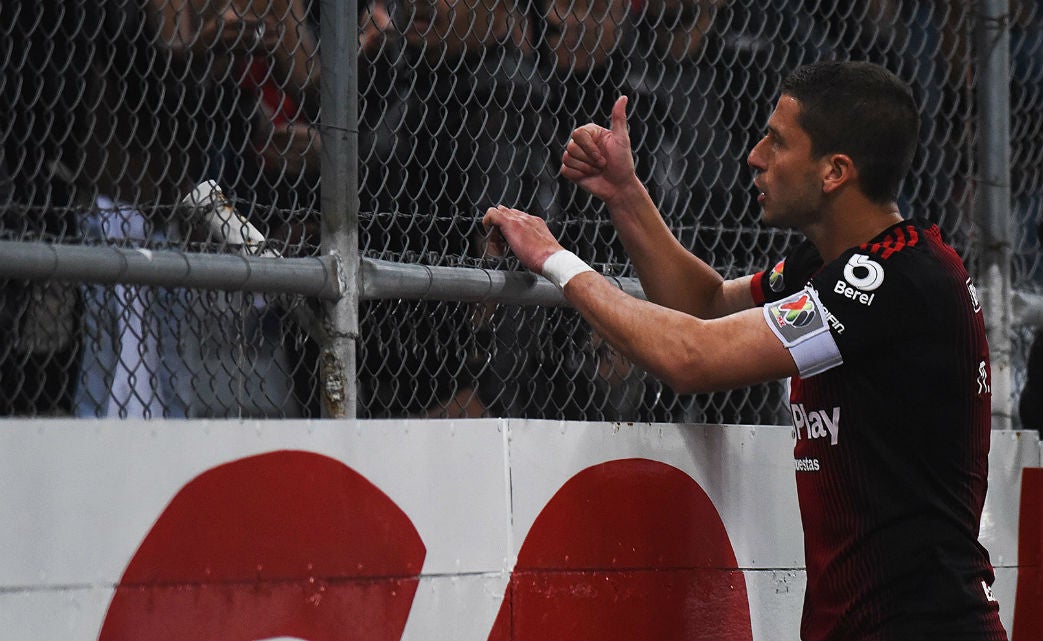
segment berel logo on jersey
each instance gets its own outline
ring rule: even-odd
[[[884,270],[882,266],[865,254],[853,254],[846,263],[843,271],[844,279],[853,287],[864,292],[872,292],[881,286],[884,280]]]
[[[884,271],[881,265],[867,256],[860,254],[854,254],[848,259],[843,271],[844,280],[836,280],[833,292],[866,306],[872,305],[875,295],[874,291],[881,286],[884,280]]]
[[[770,313],[780,328],[789,325],[795,327],[805,327],[815,318],[815,303],[807,293],[795,297],[791,297],[775,305],[770,306]]]
[[[774,292],[781,292],[784,287],[784,280],[783,275],[785,260],[781,260],[772,269],[768,278],[769,288]]]
[[[834,292],[859,303],[867,306],[871,306],[875,297],[875,293],[868,294],[852,287],[843,280],[837,280],[834,287]]]
[[[839,433],[840,409],[839,405],[828,410],[809,410],[801,403],[790,404],[796,440],[804,438],[813,439],[829,437],[831,445],[837,445]]]

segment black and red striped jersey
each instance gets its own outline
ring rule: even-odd
[[[797,489],[805,540],[807,584],[801,630],[802,639],[1006,639],[991,590],[994,576],[988,553],[978,542],[979,524],[986,493],[991,410],[989,354],[981,308],[963,263],[935,226],[905,220],[826,265],[809,241],[797,246],[784,261],[753,277],[754,298],[764,306],[766,319],[794,356],[801,373],[792,379],[791,396]]]

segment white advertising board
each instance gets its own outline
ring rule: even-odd
[[[797,637],[804,586],[802,539],[793,478],[791,430],[783,427],[577,423],[511,420],[436,421],[90,421],[56,420],[6,421],[0,437],[0,639],[267,639],[271,638],[422,639],[628,638],[639,628],[646,638],[793,639]],[[995,586],[1004,623],[1010,631],[1016,594],[1022,469],[1040,466],[1040,445],[1034,434],[996,431],[993,438],[989,493],[980,535],[998,569]]]

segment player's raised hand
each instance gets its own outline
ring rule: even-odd
[[[585,124],[574,131],[568,142],[562,159],[561,174],[595,196],[609,204],[623,189],[637,182],[626,115],[627,96],[620,96],[614,104],[611,115],[611,128],[607,129],[594,123]]]

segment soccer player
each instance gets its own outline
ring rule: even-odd
[[[991,407],[989,356],[982,315],[970,278],[956,252],[944,243],[936,226],[903,217],[895,201],[911,164],[920,127],[917,108],[908,86],[882,67],[860,62],[820,62],[800,68],[787,78],[763,136],[749,154],[764,224],[800,231],[806,239],[770,270],[728,281],[677,243],[635,174],[623,96],[613,106],[610,129],[587,123],[574,131],[562,158],[562,174],[605,202],[649,301],[630,297],[559,245],[541,219],[501,205],[487,210],[484,221],[496,242],[505,242],[527,268],[548,278],[595,329],[626,356],[682,392],[712,391],[790,377],[796,483],[805,539],[807,586],[801,628],[802,639],[1006,639],[991,588],[994,576],[987,551],[977,541],[986,487]]]

